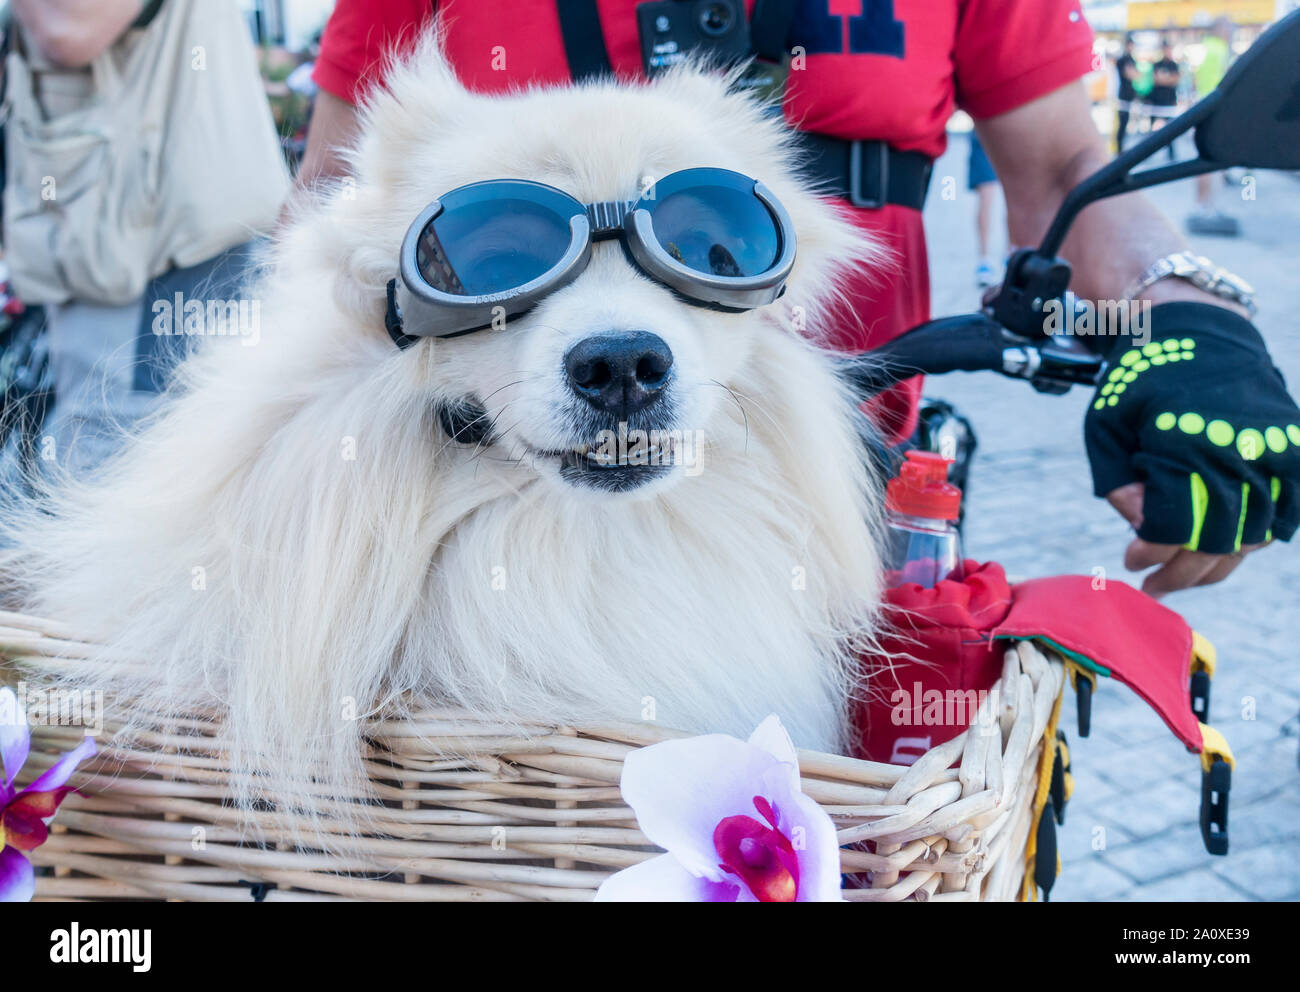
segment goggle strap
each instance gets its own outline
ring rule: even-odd
[[[400,307],[397,301],[397,278],[389,280],[386,289],[387,298],[385,320],[385,329],[398,348],[404,350],[418,342],[419,338],[402,333],[403,323]]]

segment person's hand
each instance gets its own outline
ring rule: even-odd
[[[1261,336],[1249,321],[1219,306],[1179,301],[1154,307],[1150,316],[1151,339],[1144,344],[1123,338],[1109,354],[1109,369],[1085,417],[1085,439],[1097,496],[1105,497],[1138,532],[1125,554],[1125,566],[1136,571],[1159,565],[1143,582],[1143,589],[1156,597],[1178,589],[1220,581],[1233,571],[1247,553],[1274,540],[1289,541],[1300,523],[1300,412],[1268,354]]]

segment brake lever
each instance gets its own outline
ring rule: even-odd
[[[1001,324],[1004,343],[1002,375],[1029,381],[1036,391],[1047,394],[1064,395],[1075,385],[1095,385],[1102,375],[1105,359],[1087,347],[1078,336],[1048,332],[1043,317],[1047,307],[1041,298],[1036,298],[1028,305],[1036,319],[1029,327],[1035,332],[1030,336],[1016,333],[998,319],[1009,311],[1004,299],[1005,285],[987,293],[984,300],[984,312]],[[1083,305],[1069,292],[1063,290],[1058,297],[1063,312],[1072,311],[1077,315]],[[1077,320],[1072,319],[1064,326],[1077,327]],[[1053,269],[1053,275],[1059,278],[1060,273]]]
[[[1035,340],[1026,339],[1004,330],[1003,366],[1000,371],[1004,376],[1028,381],[1036,391],[1047,394],[1064,395],[1075,385],[1095,385],[1101,376],[1105,359],[1090,350],[1076,337],[1057,335]]]

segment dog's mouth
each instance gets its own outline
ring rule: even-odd
[[[611,492],[626,492],[640,487],[668,474],[679,461],[679,447],[674,437],[628,437],[625,433],[606,431],[597,442],[578,444],[566,449],[543,450],[528,446],[535,458],[549,460],[557,464],[560,477],[572,486]]]
[[[523,446],[533,463],[549,463],[555,466],[561,479],[575,487],[615,493],[631,491],[669,474],[680,464],[693,469],[698,440],[680,431],[661,427],[646,428],[620,423],[616,429],[591,429],[595,440],[577,443],[565,448],[544,449],[523,440]],[[440,405],[437,412],[444,434],[458,443],[480,447],[494,443],[492,420],[477,401],[468,398],[462,401]]]

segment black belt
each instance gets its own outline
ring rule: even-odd
[[[805,174],[829,192],[845,197],[856,207],[878,208],[887,203],[921,210],[927,194],[933,160],[918,151],[900,151],[884,141],[854,141],[808,132],[800,132],[802,145],[806,152]]]

